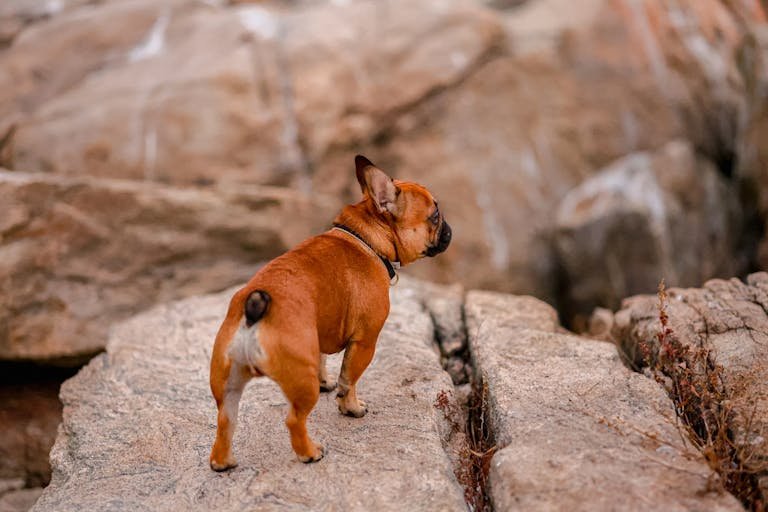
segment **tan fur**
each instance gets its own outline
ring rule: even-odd
[[[361,418],[367,411],[366,404],[357,398],[356,383],[373,358],[379,333],[389,313],[389,275],[381,260],[352,236],[339,230],[331,230],[308,240],[264,266],[249,282],[232,297],[227,314],[216,337],[211,360],[210,386],[218,408],[217,433],[210,457],[211,468],[222,471],[237,465],[230,448],[236,423],[239,397],[250,378],[265,375],[277,382],[291,406],[286,421],[294,451],[302,462],[320,461],[325,449],[308,437],[306,420],[318,399],[320,390],[330,390],[336,386],[325,370],[325,355],[345,351],[338,383],[338,405],[341,413]],[[335,220],[359,233],[377,254],[406,265],[425,255],[427,249],[438,244],[444,229],[450,242],[450,228],[441,217],[435,222],[436,203],[427,189],[414,183],[393,181],[363,157],[357,157],[357,173],[364,196],[359,203],[346,206]],[[266,291],[272,299],[265,315],[254,326],[246,327],[244,317],[245,300],[256,290]]]

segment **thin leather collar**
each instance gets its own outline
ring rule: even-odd
[[[375,255],[381,260],[387,270],[391,282],[397,275],[395,269],[400,267],[400,262],[391,262],[386,258],[378,254],[362,236],[350,228],[342,224],[333,223],[333,228],[345,232],[354,237],[368,248]]]

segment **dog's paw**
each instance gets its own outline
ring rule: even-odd
[[[299,455],[298,457],[301,462],[305,463],[309,463],[316,462],[322,459],[325,454],[325,450],[324,446],[319,444],[315,444],[315,454],[308,456],[303,456]]]
[[[337,381],[329,376],[326,380],[321,380],[319,386],[320,384],[320,392],[329,392],[337,388]]]
[[[222,472],[235,467],[239,464],[237,462],[234,458],[220,462],[212,458],[210,460],[210,465],[211,469],[218,472]]]
[[[362,401],[358,400],[356,405],[347,403],[341,398],[338,402],[340,412],[345,415],[356,418],[362,418],[368,411],[366,403]]]

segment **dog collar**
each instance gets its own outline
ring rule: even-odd
[[[333,229],[345,232],[355,238],[382,261],[382,262],[387,270],[391,283],[394,279],[394,285],[397,281],[398,276],[395,270],[400,268],[400,261],[391,262],[386,258],[378,254],[364,238],[355,231],[345,225],[339,224],[334,224]]]

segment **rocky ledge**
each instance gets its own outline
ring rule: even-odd
[[[327,448],[327,456],[317,464],[303,465],[293,455],[284,426],[285,401],[272,381],[258,379],[245,390],[234,444],[241,466],[221,475],[208,469],[207,455],[215,432],[215,408],[207,386],[207,371],[212,341],[231,292],[192,298],[156,308],[113,327],[105,352],[63,386],[64,419],[52,453],[53,479],[32,510],[241,510],[248,507],[263,510],[465,510],[467,460],[467,433],[453,414],[460,410],[457,389],[441,366],[470,351],[475,394],[482,397],[483,411],[468,408],[467,414],[486,417],[492,433],[487,495],[496,510],[568,509],[742,510],[740,502],[728,493],[716,491],[717,477],[677,427],[673,405],[661,385],[624,365],[613,344],[570,335],[559,325],[554,309],[537,299],[484,292],[460,293],[455,289],[404,279],[392,291],[392,313],[381,336],[375,359],[361,381],[359,391],[369,404],[370,414],[359,420],[339,415],[332,396],[324,394],[310,418],[309,429]]]
[[[310,417],[308,428],[327,449],[326,457],[318,464],[304,465],[293,454],[284,424],[285,401],[277,385],[265,378],[252,382],[244,393],[234,445],[240,466],[222,475],[208,468],[208,455],[215,431],[215,406],[208,387],[208,367],[212,342],[232,292],[193,298],[154,309],[113,328],[106,353],[98,357],[62,387],[64,421],[51,455],[53,480],[33,510],[242,510],[250,506],[265,510],[383,510],[399,508],[414,510],[464,510],[463,491],[453,476],[452,465],[443,447],[445,418],[433,405],[436,395],[453,390],[450,378],[441,368],[431,345],[433,327],[429,317],[405,289],[396,294],[391,317],[383,333],[375,359],[359,385],[359,393],[369,404],[369,413],[360,420],[339,415],[333,394],[323,395]]]
[[[620,353],[630,366],[653,374],[666,385],[679,408],[696,417],[694,428],[698,442],[709,455],[710,463],[730,480],[730,484],[745,502],[757,510],[764,510],[768,499],[768,361],[768,273],[760,272],[748,276],[745,283],[737,279],[708,281],[703,287],[686,289],[672,288],[667,293],[664,308],[667,318],[667,334],[662,341],[655,335],[659,330],[659,300],[655,296],[643,295],[626,299],[621,310],[614,315],[612,334],[618,345]],[[674,386],[674,382],[686,380],[692,393]]]
[[[656,382],[626,368],[611,344],[563,333],[553,308],[537,299],[484,292],[469,292],[465,307],[470,345],[477,370],[486,384],[488,417],[499,448],[491,461],[489,480],[492,502],[498,510],[742,510],[740,504],[732,495],[707,491],[712,474],[701,456],[681,437],[670,400]]]

